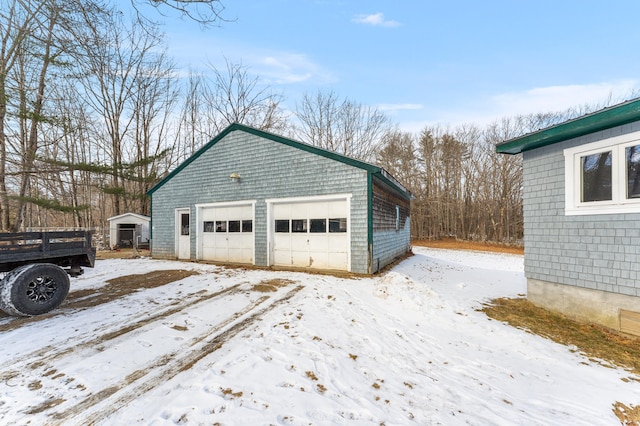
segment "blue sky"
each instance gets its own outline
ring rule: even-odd
[[[460,1],[400,0],[223,0],[227,21],[219,27],[203,28],[189,21],[166,17],[164,26],[170,53],[182,69],[204,69],[208,63],[223,67],[225,59],[245,66],[263,82],[284,96],[286,106],[292,110],[304,92],[332,91],[341,97],[382,109],[405,131],[420,131],[425,125],[473,123],[484,124],[504,116],[561,110],[574,106],[604,102],[611,93],[617,102],[627,98],[633,90],[640,90],[640,24],[640,2],[613,0]]]

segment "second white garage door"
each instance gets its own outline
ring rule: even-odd
[[[254,231],[253,227],[254,213],[253,204],[241,204],[239,205],[217,205],[199,206],[200,211],[199,218],[200,259],[221,262],[244,263],[254,264]]]
[[[271,202],[272,250],[272,261],[274,265],[336,270],[349,270],[350,245],[349,218],[349,206],[348,199],[342,199],[277,202]]]

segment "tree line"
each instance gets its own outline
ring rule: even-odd
[[[160,25],[140,14],[138,0],[132,0],[136,14],[124,14],[106,0],[9,0],[0,7],[0,231],[11,231],[47,227],[103,227],[108,217],[127,212],[149,214],[149,200],[145,193],[158,181],[228,125],[237,122],[290,137],[384,167],[413,193],[411,218],[413,238],[451,237],[515,243],[522,239],[522,168],[520,156],[495,155],[495,144],[566,119],[586,110],[505,118],[486,126],[462,125],[451,128],[439,125],[427,126],[417,134],[400,131],[390,118],[378,109],[342,97],[331,91],[305,94],[294,108],[285,108],[285,97],[255,77],[246,66],[226,60],[221,68],[210,64],[206,73],[178,69],[167,51]],[[150,1],[154,7],[164,3],[203,24],[215,22],[222,8],[219,1],[197,2],[204,10],[189,9],[190,1]]]

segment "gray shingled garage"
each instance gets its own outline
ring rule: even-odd
[[[410,250],[410,227],[409,206],[411,194],[382,168],[293,140],[234,123],[194,154],[149,191],[152,207],[151,244],[153,257],[229,263],[374,273]]]

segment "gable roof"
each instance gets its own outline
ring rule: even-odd
[[[389,186],[402,197],[408,200],[412,198],[410,191],[401,184],[384,169],[369,163],[349,157],[330,151],[305,143],[297,141],[244,125],[238,123],[234,123],[225,128],[221,133],[211,140],[150,189],[146,194],[151,195],[183,169],[230,133],[234,131],[241,131],[298,149],[327,158],[358,168],[365,170]]]
[[[151,219],[150,217],[139,214],[129,212],[108,218],[107,221],[110,221],[130,216],[139,219],[143,221],[149,222]]]
[[[576,118],[520,137],[511,139],[496,145],[496,153],[517,154],[522,152],[554,144],[566,140],[640,120],[640,97],[620,104],[605,108],[599,111]]]

